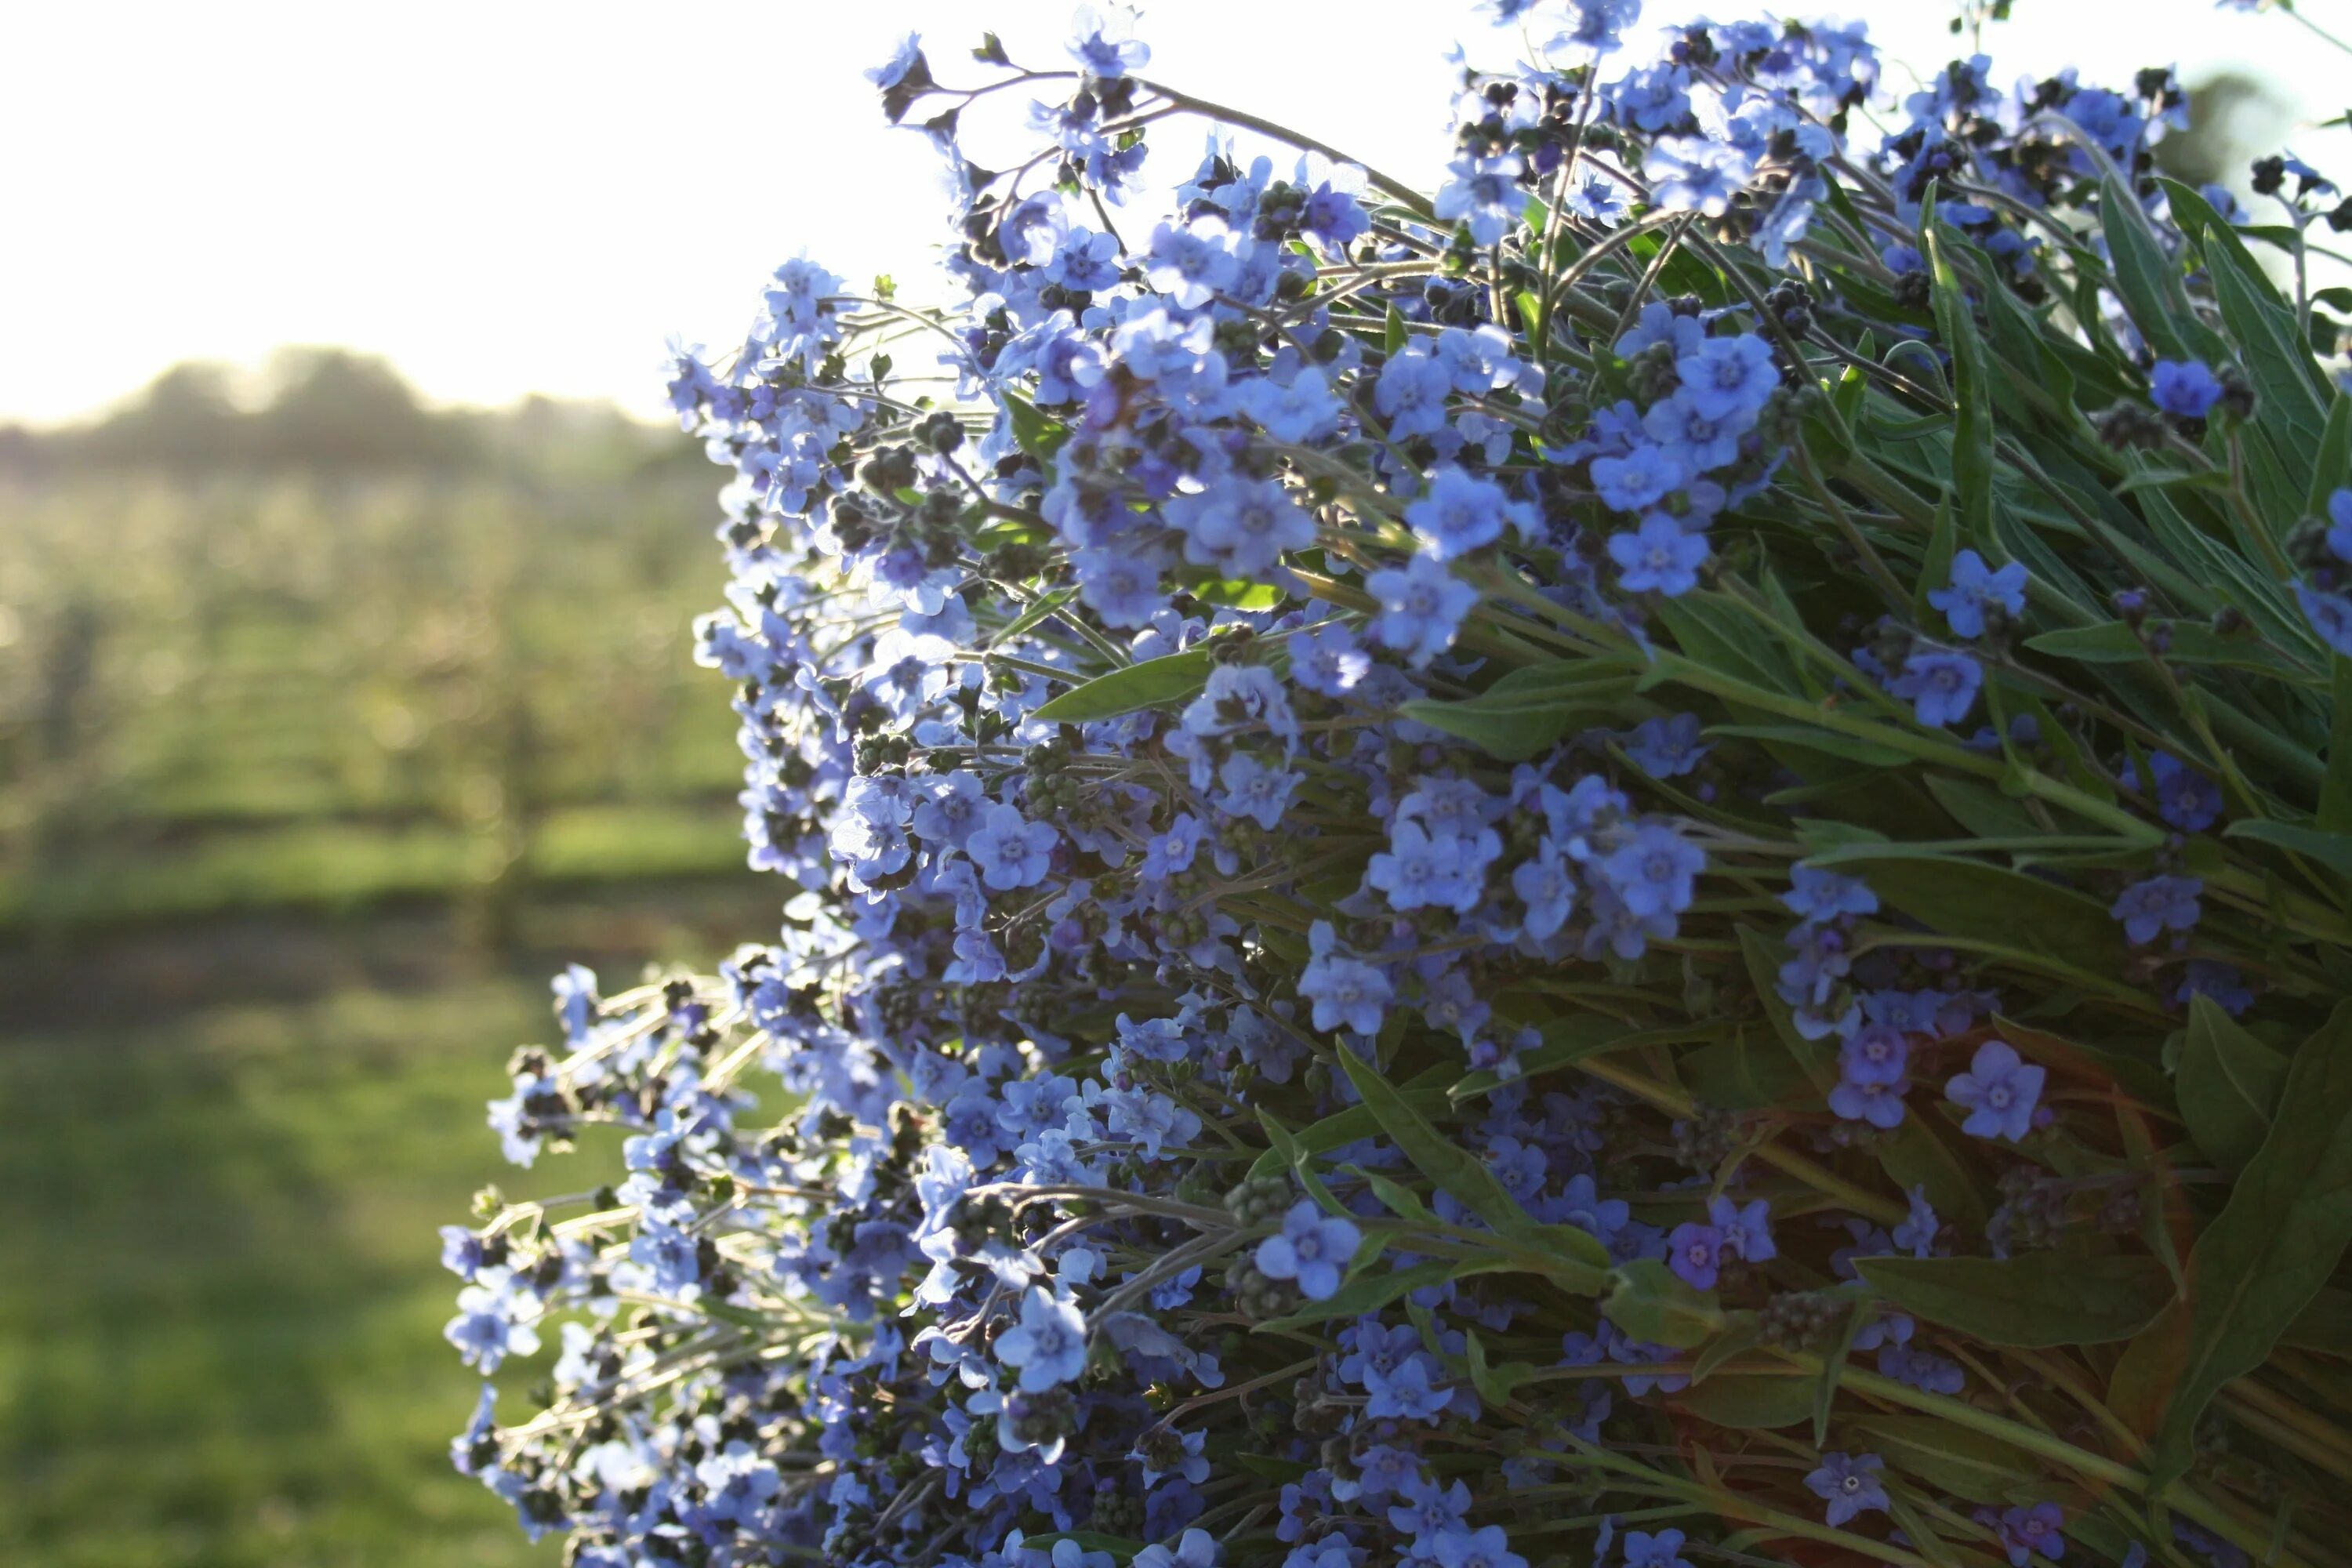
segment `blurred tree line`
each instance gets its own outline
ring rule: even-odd
[[[698,449],[672,429],[643,424],[608,405],[532,396],[503,410],[434,409],[384,359],[334,346],[281,349],[257,376],[207,362],[175,365],[110,413],[82,425],[50,431],[0,425],[0,472],[36,479],[97,472],[229,473],[377,476],[561,471],[570,478],[632,471],[650,464],[699,462]]]

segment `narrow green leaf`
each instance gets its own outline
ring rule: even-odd
[[[1868,1300],[1854,1302],[1831,1354],[1825,1358],[1822,1373],[1816,1381],[1812,1436],[1816,1448],[1825,1445],[1835,1394],[1849,1354],[1856,1340],[1876,1315],[1876,1303]]]
[[[2279,1343],[2342,1357],[2352,1345],[2352,1291],[2324,1287],[2281,1335]]]
[[[2221,1386],[2263,1364],[2275,1343],[2315,1299],[2352,1241],[2352,1001],[2347,1001],[2294,1053],[2270,1134],[2244,1170],[2221,1213],[2201,1234],[2188,1261],[2188,1297],[2148,1328],[2126,1356],[2151,1386],[2168,1390],[2149,1468],[2152,1482],[2161,1487],[2186,1471],[2194,1455],[2193,1431],[2205,1407]]]
[[[1743,923],[1737,929],[1743,956],[1755,994],[1787,1052],[1819,1094],[1825,1096],[1836,1081],[1837,1074],[1827,1049],[1818,1041],[1809,1039],[1797,1030],[1790,1009],[1778,994],[1778,971],[1780,961],[1760,933]]]
[[[1809,1379],[1743,1373],[1720,1373],[1672,1397],[1687,1411],[1712,1425],[1735,1430],[1775,1429],[1801,1426],[1812,1415],[1814,1386]]]
[[[2178,1103],[2199,1147],[2233,1176],[2244,1170],[2267,1136],[2289,1067],[2288,1060],[2244,1029],[2207,995],[2193,996],[2188,1026],[2182,1040],[2178,1072]]]
[[[1912,1315],[1995,1344],[2027,1349],[2127,1340],[2155,1319],[2172,1294],[2172,1284],[2160,1261],[2137,1255],[2077,1258],[2056,1252],[2029,1252],[2005,1259],[1975,1258],[1922,1258],[1890,1257],[1855,1259],[1855,1267],[1868,1283],[1891,1303]]]
[[[1698,1292],[1675,1275],[1663,1260],[1640,1258],[1612,1271],[1610,1292],[1602,1299],[1601,1311],[1633,1340],[1682,1349],[1700,1345],[1722,1331],[1726,1321],[1713,1291]]]
[[[2340,387],[2332,395],[2307,496],[2305,515],[2325,519],[2333,491],[2352,482],[2352,396]]]
[[[1473,1385],[1482,1400],[1491,1405],[1502,1405],[1509,1403],[1517,1387],[1538,1370],[1531,1363],[1513,1362],[1496,1365],[1489,1363],[1483,1343],[1474,1330],[1466,1335],[1467,1364]]]
[[[1949,583],[1951,565],[1956,551],[1956,527],[1952,493],[1948,486],[1939,492],[1933,531],[1920,564],[1912,609],[1915,624],[1925,628],[1941,625],[1942,616],[1927,598],[1929,593],[1945,587]]]
[[[1348,1048],[1338,1053],[1346,1074],[1385,1133],[1421,1173],[1488,1224],[1503,1240],[1516,1245],[1513,1265],[1548,1273],[1565,1288],[1593,1294],[1601,1287],[1612,1262],[1608,1250],[1589,1233],[1570,1226],[1540,1224],[1530,1217],[1482,1160],[1440,1131],[1372,1066]]]
[[[1416,700],[1403,703],[1399,710],[1403,716],[1468,742],[1502,762],[1524,761],[1549,748],[1579,723],[1604,723],[1616,715],[1613,704],[1592,702],[1579,705],[1558,700],[1531,703],[1522,699],[1482,696],[1457,700]]]
[[[1890,1466],[1974,1504],[2009,1502],[2009,1492],[2021,1477],[2038,1473],[2037,1461],[2021,1448],[1934,1415],[1874,1414],[1848,1418],[1842,1429],[1885,1458]]]
[[[2164,252],[2136,197],[2111,177],[2104,181],[2099,202],[2099,215],[2116,291],[2137,330],[2163,358],[2213,358],[2191,342],[2188,331],[2196,322],[2182,282],[2179,264]]]
[[[1730,1039],[1704,1047],[1677,1058],[1676,1068],[1681,1081],[1697,1101],[1708,1107],[1735,1111],[1776,1108],[1795,1110],[1815,1108],[1822,1098],[1803,1065],[1785,1049],[1752,1041],[1745,1030]]]
[[[1905,753],[1859,739],[1810,727],[1796,725],[1729,724],[1710,726],[1706,732],[1710,736],[1755,739],[1803,747],[1830,756],[1878,768],[1903,766],[1911,760]]]
[[[1986,354],[1963,288],[1947,251],[1948,240],[1931,215],[1923,216],[1923,237],[1931,276],[1932,299],[1937,331],[1950,354],[1957,403],[1951,476],[1956,497],[1956,537],[1979,545],[1993,538],[1994,426]]]
[[[1692,1363],[1690,1382],[1694,1387],[1706,1381],[1724,1362],[1755,1346],[1760,1341],[1760,1328],[1755,1312],[1734,1313],[1731,1326],[1710,1342]]]
[[[1003,395],[1015,441],[1023,450],[1041,458],[1050,458],[1067,437],[1067,426],[1044,415],[1018,393],[1005,391]]]
[[[1344,1282],[1339,1291],[1326,1300],[1307,1302],[1298,1310],[1259,1326],[1262,1331],[1294,1327],[1337,1319],[1348,1319],[1380,1310],[1412,1291],[1472,1275],[1502,1270],[1513,1267],[1504,1258],[1469,1260],[1436,1259],[1383,1272],[1376,1266]]]
[[[1392,302],[1388,306],[1385,317],[1383,345],[1385,353],[1392,357],[1402,352],[1406,345],[1408,335],[1405,322],[1397,306]]]
[[[2231,823],[2224,831],[2224,837],[2268,844],[2315,860],[2347,877],[2352,877],[2352,833],[2321,831],[2316,828],[2258,819],[2247,819]]]
[[[2352,658],[2338,654],[2333,657],[2332,721],[2325,778],[2315,825],[2323,831],[2352,834]]]
[[[1146,660],[1100,676],[1055,698],[1039,708],[1032,717],[1048,722],[1090,722],[1191,697],[1205,684],[1212,665],[1207,651],[1198,648]]]
[[[1929,1118],[1915,1114],[1907,1116],[1893,1131],[1874,1143],[1881,1166],[1895,1185],[1906,1192],[1919,1187],[1939,1215],[1972,1234],[1981,1233],[1988,1216],[1979,1178],[1954,1146],[1945,1127]]]

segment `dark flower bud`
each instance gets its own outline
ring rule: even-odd
[[[2111,599],[2111,606],[2128,626],[2137,629],[2145,621],[2148,613],[2148,600],[2144,591],[2134,589],[2117,591]]]

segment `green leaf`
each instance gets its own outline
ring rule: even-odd
[[[1891,1303],[1912,1315],[1997,1345],[2028,1349],[2128,1340],[2155,1318],[2173,1294],[2170,1279],[2158,1260],[2137,1255],[2079,1258],[2047,1251],[2025,1253],[2005,1259],[1974,1258],[1919,1258],[1891,1257],[1855,1259],[1855,1267],[1866,1281]]]
[[[1386,355],[1393,356],[1402,352],[1406,345],[1408,335],[1405,322],[1397,306],[1392,301],[1387,308],[1384,327],[1383,346]]]
[[[1874,858],[1866,879],[1885,904],[1946,935],[2032,949],[2097,975],[2120,972],[2127,952],[2119,928],[2102,903],[2035,877],[1970,860]]]
[[[2315,828],[2258,819],[2247,819],[2231,823],[2223,832],[2226,837],[2248,839],[2279,847],[2321,862],[2343,875],[2352,878],[2352,833],[2328,832]]]
[[[1093,1531],[1071,1531],[1027,1538],[1024,1545],[1049,1554],[1057,1542],[1068,1541],[1086,1552],[1103,1552],[1124,1563],[1143,1550],[1144,1542]]]
[[[1918,1186],[1939,1215],[1971,1233],[1980,1233],[1988,1216],[1977,1175],[1952,1145],[1947,1131],[1927,1117],[1907,1114],[1903,1122],[1875,1144],[1881,1167],[1895,1184],[1905,1192]]]
[[[1471,1331],[1466,1337],[1468,1371],[1474,1386],[1482,1400],[1490,1405],[1504,1405],[1509,1403],[1517,1387],[1538,1370],[1531,1363],[1511,1362],[1496,1366],[1488,1363],[1483,1343],[1475,1332]]]
[[[1951,491],[1948,486],[1939,491],[1933,531],[1919,568],[1912,608],[1915,624],[1925,628],[1941,625],[1941,615],[1927,597],[1930,592],[1943,588],[1950,580],[1951,563],[1956,552],[1955,522]]]
[[[1635,1026],[1597,1013],[1574,1013],[1539,1025],[1542,1044],[1520,1057],[1515,1079],[1507,1080],[1490,1069],[1469,1073],[1449,1090],[1449,1099],[1455,1106],[1501,1087],[1504,1082],[1522,1080],[1566,1067],[1589,1057],[1654,1044],[1656,1032],[1639,1030]],[[1675,1031],[1675,1039],[1686,1038],[1693,1031]]]
[[[1711,726],[1705,732],[1710,736],[1757,739],[1803,747],[1830,756],[1878,768],[1903,766],[1911,760],[1907,754],[1857,738],[1801,725],[1730,724]]]
[[[1418,1223],[1436,1224],[1436,1217],[1412,1190],[1377,1172],[1350,1164],[1341,1169],[1364,1180],[1380,1201],[1399,1217]]]
[[[2214,358],[2201,340],[2192,343],[2190,333],[2200,327],[2188,299],[2179,263],[2164,252],[2136,197],[2111,176],[2104,180],[2098,206],[2102,230],[2107,245],[2116,293],[2125,305],[2134,325],[2163,358]],[[2200,340],[2212,337],[2209,330],[2197,333]]]
[[[2352,833],[2352,658],[2338,654],[2333,658],[2333,712],[2326,775],[2315,823],[2323,831]]]
[[[2302,672],[2293,661],[2255,638],[2221,636],[2209,626],[2194,622],[2177,621],[2170,623],[2170,642],[2165,656],[2171,663],[2221,666],[2301,678]],[[2120,620],[2048,633],[2027,639],[2025,647],[2033,651],[2085,664],[2126,664],[2146,661],[2150,656],[2139,634]]]
[[[1742,1373],[1719,1373],[1673,1396],[1683,1408],[1715,1426],[1736,1430],[1774,1429],[1800,1426],[1811,1418],[1813,1409],[1814,1384],[1808,1379]]]
[[[2021,1479],[2039,1473],[2040,1464],[2023,1449],[1937,1416],[1889,1414],[1849,1417],[1842,1426],[1850,1441],[1860,1440],[1894,1468],[1972,1503],[2005,1503]]]
[[[1615,715],[1614,705],[1575,705],[1560,701],[1538,702],[1481,696],[1457,700],[1416,700],[1402,703],[1399,710],[1406,717],[1468,742],[1502,762],[1524,761],[1549,748],[1579,722],[1602,721]]]
[[[2307,497],[2305,515],[2325,519],[2333,491],[2352,482],[2352,396],[2339,387],[2332,396]]]
[[[1825,1358],[1822,1373],[1817,1380],[1812,1417],[1812,1440],[1817,1448],[1825,1444],[1834,1398],[1848,1357],[1858,1336],[1876,1316],[1874,1301],[1864,1300],[1853,1303],[1832,1353]]]
[[[2182,1040],[2178,1072],[2177,1101],[2197,1145],[2234,1177],[2245,1168],[2267,1136],[2289,1067],[2288,1060],[2244,1029],[2207,995],[2193,996],[2188,1026]]]
[[[2231,479],[2226,471],[2216,468],[2189,470],[2156,468],[2145,468],[2116,483],[2114,493],[2119,496],[2148,489],[2175,489],[2227,490]]]
[[[1758,1045],[1743,1031],[1732,1038],[1691,1051],[1676,1058],[1677,1075],[1695,1100],[1706,1106],[1727,1110],[1755,1110],[1774,1108],[1801,1110],[1818,1105],[1821,1097],[1803,1066],[1783,1048]]]
[[[1023,450],[1041,458],[1050,458],[1068,437],[1067,426],[1044,415],[1018,393],[1006,391],[1003,395],[1015,441]]]
[[[1467,1276],[1509,1268],[1508,1260],[1496,1258],[1468,1260],[1440,1258],[1383,1272],[1376,1266],[1346,1281],[1333,1296],[1322,1301],[1308,1301],[1298,1310],[1259,1326],[1262,1331],[1296,1327],[1334,1319],[1348,1319],[1380,1310],[1410,1292]]]
[[[1512,1244],[1512,1265],[1549,1275],[1566,1289],[1593,1295],[1604,1285],[1612,1260],[1607,1249],[1589,1233],[1570,1226],[1541,1224],[1532,1219],[1482,1160],[1437,1129],[1375,1068],[1349,1048],[1337,1053],[1346,1073],[1384,1132],[1421,1173],[1488,1224],[1502,1241]]]
[[[1956,500],[1956,533],[1958,538],[1979,545],[1993,538],[1994,426],[1986,353],[1963,289],[1947,251],[1947,238],[1931,212],[1922,216],[1924,246],[1931,274],[1932,299],[1937,331],[1951,356],[1957,406],[1952,451],[1952,476]]]
[[[2324,1288],[2279,1337],[2282,1344],[2342,1357],[2352,1345],[2352,1291]]]
[[[1693,1362],[1689,1383],[1695,1386],[1708,1379],[1722,1363],[1732,1357],[1754,1347],[1761,1338],[1758,1315],[1751,1311],[1733,1314],[1733,1321],[1725,1332],[1717,1336]]]
[[[2152,1484],[2160,1488],[2186,1471],[2194,1456],[2193,1431],[2205,1407],[2221,1385],[2259,1367],[2333,1273],[2352,1237],[2352,1001],[2347,1001],[2294,1054],[2270,1133],[2237,1183],[2222,1213],[2202,1232],[2188,1261],[2188,1294],[2137,1339],[2125,1357],[2146,1387],[2168,1390],[2149,1468]]]
[[[1037,710],[1032,717],[1048,722],[1091,722],[1188,698],[1205,685],[1212,665],[1207,650],[1198,648],[1153,658],[1100,676],[1051,700]]]
[[[1613,1270],[1611,1289],[1601,1303],[1603,1314],[1633,1340],[1681,1350],[1702,1344],[1723,1330],[1726,1321],[1713,1292],[1698,1292],[1675,1275],[1663,1260],[1642,1258]]]
[[[1778,970],[1781,961],[1760,933],[1743,923],[1737,929],[1743,957],[1756,995],[1790,1057],[1821,1095],[1826,1096],[1838,1079],[1827,1051],[1819,1041],[1808,1039],[1796,1028],[1791,1010],[1778,994]]]
[[[1003,647],[1025,632],[1049,617],[1076,595],[1076,587],[1066,587],[1043,595],[989,641],[990,647]]]

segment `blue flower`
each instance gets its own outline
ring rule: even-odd
[[[2024,590],[2029,575],[2023,563],[2012,563],[1994,572],[1973,548],[1958,551],[1951,564],[1950,587],[1930,591],[1927,596],[1932,606],[1944,612],[1953,635],[1970,639],[1982,636],[1985,629],[1984,611],[1988,605],[1997,605],[2011,616],[2021,616],[2025,604]]]
[[[1073,35],[1067,46],[1069,55],[1088,75],[1108,80],[1121,78],[1148,64],[1151,54],[1148,45],[1129,37],[1129,27],[1124,16],[1108,21],[1092,5],[1080,7],[1073,21]]]
[[[1709,557],[1709,546],[1704,534],[1685,531],[1675,519],[1663,512],[1651,512],[1633,532],[1612,535],[1606,547],[1612,559],[1621,568],[1620,586],[1629,593],[1657,591],[1668,597],[1678,596],[1697,585],[1697,568]]]
[[[993,1347],[996,1358],[1006,1366],[1019,1369],[1018,1386],[1024,1393],[1035,1394],[1076,1378],[1084,1372],[1087,1354],[1086,1324],[1076,1305],[1061,1300],[1042,1288],[1032,1286],[1024,1296],[1019,1322],[998,1335]]]
[[[1619,512],[1636,513],[1644,511],[1685,482],[1686,477],[1680,459],[1666,447],[1647,442],[1634,447],[1625,456],[1596,458],[1591,465],[1591,479],[1603,504]]]
[[[1108,626],[1129,629],[1144,627],[1168,605],[1160,585],[1161,563],[1153,552],[1127,546],[1105,545],[1075,552],[1070,562],[1079,579],[1079,598]]]
[[[1343,697],[1366,677],[1371,667],[1371,657],[1360,650],[1352,628],[1344,621],[1326,621],[1293,635],[1286,645],[1291,679],[1301,688],[1326,697]]]
[[[1172,1550],[1162,1542],[1145,1546],[1131,1558],[1132,1568],[1215,1568],[1221,1552],[1213,1536],[1198,1528],[1187,1528]],[[1206,1437],[1204,1433],[1186,1434],[1185,1443],[1197,1452],[1197,1440]],[[1343,1562],[1332,1568],[1349,1568]]]
[[[1383,646],[1402,654],[1415,667],[1423,666],[1452,645],[1460,622],[1479,599],[1476,589],[1452,577],[1444,563],[1432,555],[1416,554],[1402,568],[1383,568],[1367,575],[1364,586],[1382,608],[1371,625],[1372,637]]]
[[[1753,155],[1727,143],[1703,137],[1663,137],[1654,143],[1644,160],[1643,171],[1652,180],[1652,201],[1662,211],[1693,211],[1711,218],[1723,216],[1754,172]]]
[[[1922,1186],[1913,1186],[1908,1193],[1908,1215],[1889,1234],[1896,1247],[1908,1249],[1914,1258],[1922,1258],[1931,1256],[1936,1239],[1941,1227],[1939,1220]]]
[[[1750,1262],[1769,1261],[1778,1255],[1770,1232],[1769,1199],[1756,1199],[1743,1205],[1726,1195],[1717,1195],[1709,1202],[1708,1223],[1722,1234],[1727,1247],[1732,1254]]]
[[[863,73],[868,81],[884,91],[898,87],[922,60],[919,34],[909,32],[899,40],[889,58],[879,66],[868,68]]]
[[[1510,501],[1500,486],[1465,472],[1458,467],[1448,463],[1433,473],[1425,494],[1406,507],[1405,520],[1436,559],[1446,562],[1501,538],[1507,521],[1525,531],[1532,527],[1532,511],[1523,504]]]
[[[1447,165],[1453,178],[1439,188],[1433,208],[1436,217],[1447,222],[1465,221],[1475,242],[1482,247],[1496,245],[1520,221],[1528,201],[1517,180],[1526,164],[1516,153],[1506,153],[1486,157],[1465,156]]]
[[[1328,379],[1320,368],[1307,366],[1299,368],[1286,385],[1263,378],[1245,383],[1239,395],[1242,409],[1276,441],[1295,444],[1309,441],[1335,429],[1342,405],[1329,392]]]
[[[1385,894],[1391,906],[1400,910],[1435,907],[1466,910],[1476,906],[1482,889],[1465,875],[1468,868],[1464,841],[1448,833],[1433,836],[1417,821],[1401,819],[1392,826],[1390,849],[1371,856],[1364,878],[1364,884]]]
[[[1539,941],[1550,937],[1565,923],[1572,910],[1577,891],[1576,883],[1553,840],[1547,837],[1539,844],[1538,852],[1512,868],[1512,889],[1527,907],[1521,925],[1526,934]]]
[[[1695,878],[1706,866],[1706,853],[1668,825],[1651,823],[1638,827],[1624,844],[1609,854],[1599,868],[1628,911],[1638,919],[1686,910],[1695,895]]]
[[[1639,1531],[1627,1531],[1623,1549],[1623,1568],[1690,1568],[1690,1564],[1679,1554],[1685,1539],[1685,1531],[1669,1528],[1654,1535]]]
[[[1807,1487],[1828,1503],[1824,1521],[1832,1527],[1842,1526],[1862,1510],[1886,1511],[1890,1502],[1877,1474],[1884,1467],[1883,1458],[1872,1453],[1853,1455],[1843,1452],[1823,1452],[1822,1466],[1804,1477]]]
[[[1433,1553],[1440,1568],[1528,1568],[1527,1559],[1508,1550],[1508,1538],[1503,1527],[1491,1525],[1470,1531],[1447,1531],[1435,1536]]]
[[[1045,879],[1059,835],[1050,823],[1029,821],[1017,807],[1000,804],[989,808],[983,826],[968,837],[964,849],[977,866],[987,887],[1001,891],[1033,886]]]
[[[1996,1038],[1979,1047],[1967,1071],[1954,1076],[1945,1086],[1948,1100],[1969,1110],[1961,1131],[1975,1137],[2020,1141],[2032,1130],[2035,1110],[2046,1075],[2042,1066],[2024,1063],[2014,1047]]]
[[[1682,713],[1664,718],[1654,718],[1637,725],[1624,746],[1628,757],[1654,778],[1672,778],[1691,772],[1712,748],[1700,741],[1702,724],[1696,714]]]
[[[1727,1255],[1725,1233],[1716,1226],[1686,1221],[1675,1226],[1668,1238],[1668,1264],[1677,1276],[1696,1289],[1710,1289],[1717,1284],[1722,1261]]]
[[[1955,651],[1927,649],[1914,652],[1906,660],[1902,672],[1887,688],[1893,695],[1914,701],[1916,721],[1926,727],[1942,728],[1963,721],[1971,708],[1983,679],[1982,668],[1972,657]]]
[[[2201,879],[2158,874],[2126,889],[2110,909],[2111,916],[2124,923],[2127,938],[2135,944],[2144,945],[2155,942],[2164,930],[2186,931],[2195,927],[2202,914],[2198,900],[2202,889]]]
[[[1311,1199],[1299,1199],[1286,1215],[1281,1230],[1260,1242],[1255,1256],[1257,1268],[1271,1279],[1296,1279],[1302,1293],[1311,1300],[1327,1300],[1338,1291],[1346,1264],[1352,1258],[1362,1238],[1358,1227],[1346,1219],[1325,1215]]]
[[[1278,826],[1292,794],[1304,776],[1297,772],[1268,767],[1248,753],[1237,751],[1220,766],[1218,777],[1222,789],[1212,801],[1227,815],[1250,818],[1270,832]]]
[[[2183,419],[2202,419],[2221,398],[2224,389],[2207,365],[2198,361],[2158,360],[2151,372],[2150,393],[2152,401],[2163,412]]]
[[[1999,1532],[2012,1568],[2024,1568],[2034,1554],[2055,1560],[2063,1555],[2065,1543],[2061,1531],[2064,1517],[2062,1506],[2055,1502],[2041,1502],[2030,1506],[2019,1505],[2005,1509],[1999,1517]]]
[[[1433,1420],[1453,1401],[1451,1392],[1436,1387],[1443,1375],[1443,1368],[1428,1354],[1416,1350],[1385,1373],[1368,1368],[1364,1380],[1367,1396],[1363,1414],[1375,1419],[1396,1418],[1413,1420]]]
[[[1682,385],[1680,395],[1697,415],[1712,420],[1729,420],[1755,414],[1781,383],[1769,342],[1757,333],[1727,337],[1710,337],[1677,358],[1676,368]]]
[[[2183,832],[2199,832],[2210,826],[2219,817],[2223,801],[2217,783],[2168,752],[2159,751],[2150,753],[2148,761],[2153,782],[2151,790],[2159,816],[2170,826]]]
[[[1791,868],[1791,889],[1780,899],[1785,906],[1809,924],[1846,917],[1856,917],[1875,913],[1880,907],[1877,898],[1861,879],[1800,863]]]
[[[1343,1028],[1368,1035],[1379,1033],[1394,990],[1380,968],[1339,952],[1330,923],[1318,920],[1310,930],[1310,960],[1298,980],[1298,992],[1312,1003],[1312,1026],[1322,1032]]]
[[[1155,227],[1144,268],[1146,280],[1184,310],[1198,310],[1234,283],[1240,271],[1240,260],[1232,248],[1224,222],[1217,216],[1203,215],[1179,225],[1162,223]]]
[[[2175,1005],[2187,1005],[2191,995],[2205,994],[2231,1016],[2239,1016],[2253,1005],[2253,993],[2244,985],[2241,973],[2235,966],[2214,960],[2191,959],[2171,997]]]
[[[2326,506],[2329,526],[2325,536],[2328,549],[2339,563],[2352,566],[2352,489],[2337,489],[2331,492]]]
[[[2299,579],[2293,585],[2300,605],[2315,634],[2335,652],[2352,658],[2352,596],[2338,593],[2320,590]]]
[[[495,1372],[508,1355],[529,1356],[540,1348],[540,1338],[532,1324],[541,1314],[542,1305],[538,1297],[506,1279],[495,1283],[476,1283],[459,1291],[457,1300],[460,1313],[445,1327],[445,1339],[457,1348],[464,1363],[487,1374]]]
[[[1446,400],[1454,386],[1451,368],[1436,359],[1424,344],[1414,341],[1387,359],[1374,385],[1374,405],[1388,422],[1390,435],[1398,438],[1417,435],[1433,435],[1445,428],[1448,415]]]

